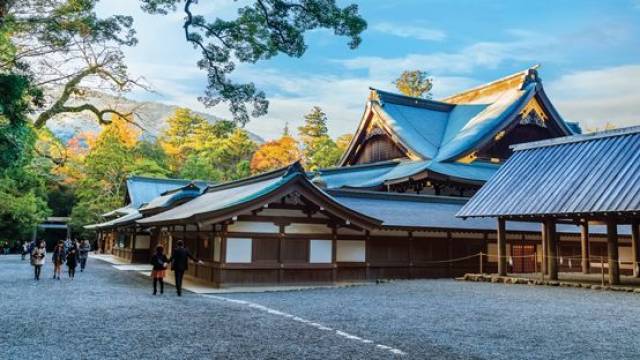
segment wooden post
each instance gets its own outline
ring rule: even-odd
[[[505,220],[502,218],[498,218],[497,238],[498,256],[498,276],[507,276],[506,250],[506,231]]]
[[[549,280],[558,280],[558,263],[557,240],[556,225],[555,220],[549,219],[545,221],[546,226],[547,240],[548,263],[547,264],[548,268]]]
[[[279,237],[278,258],[279,267],[278,276],[278,283],[283,283],[284,273],[283,255],[285,232],[285,226],[280,224],[279,229]]]
[[[132,251],[132,258],[133,256],[133,252],[135,251],[136,247],[137,236],[138,228],[136,225],[134,225],[133,230],[133,234],[131,247]]]
[[[604,288],[605,281],[604,266],[604,256],[600,256],[601,275],[601,284]]]
[[[636,278],[640,277],[640,248],[639,244],[640,240],[640,223],[638,220],[634,220],[631,225],[632,239],[633,275]]]
[[[620,284],[619,264],[618,261],[619,260],[618,253],[618,244],[617,225],[615,220],[609,219],[607,222],[607,241],[608,247],[607,251],[608,259],[608,265],[609,269],[608,271],[609,285],[616,285]]]
[[[544,279],[544,275],[548,275],[548,268],[547,264],[548,258],[548,250],[549,246],[548,245],[548,240],[547,225],[544,221],[542,224],[541,231],[542,256],[541,259],[541,271],[543,279]]]
[[[483,254],[484,253],[480,252],[479,261],[479,272],[480,274],[484,274],[483,263]]]
[[[448,259],[453,259],[453,242],[451,232],[447,231],[447,243]],[[449,277],[451,277],[453,273],[453,263],[449,261],[447,264],[447,273]]]
[[[332,282],[337,282],[337,270],[338,272],[337,265],[337,230],[336,226],[332,226],[332,266],[333,264],[332,273]],[[368,256],[367,252],[368,242],[368,232],[367,230],[365,241],[366,241],[365,248],[365,259],[366,269],[365,269],[367,280],[368,278]]]
[[[588,220],[584,219],[581,225],[581,247],[582,273],[587,274],[590,272],[590,262],[589,258],[590,254],[589,243],[589,227]]]
[[[413,243],[414,241],[413,236],[413,232],[409,231],[408,234],[408,256],[409,264],[408,275],[409,279],[413,279],[413,271],[412,271],[414,259],[414,254],[413,247],[414,249]]]

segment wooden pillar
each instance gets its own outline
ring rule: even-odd
[[[414,241],[413,236],[413,232],[409,231],[408,234],[408,256],[409,264],[408,275],[409,279],[413,279],[413,271],[412,271],[414,260],[414,249],[413,251],[414,246],[413,245]]]
[[[546,226],[547,240],[547,247],[548,259],[547,264],[548,268],[549,280],[558,280],[558,246],[557,242],[558,239],[556,231],[556,225],[555,220],[549,219],[545,221]]]
[[[447,243],[448,259],[452,259],[454,258],[453,251],[453,244],[451,232],[447,231]],[[447,266],[447,273],[449,277],[451,277],[453,273],[453,263],[448,261]]]
[[[631,225],[632,241],[632,246],[633,268],[633,276],[637,278],[640,277],[640,248],[639,244],[640,240],[640,221],[634,220]]]
[[[548,239],[547,224],[543,221],[541,228],[541,239],[542,249],[541,266],[541,270],[544,275],[548,275],[548,268],[547,263],[549,254],[548,253]]]
[[[285,226],[283,225],[279,225],[279,237],[278,258],[279,267],[278,276],[278,281],[280,284],[283,280],[284,276],[284,271],[283,258],[282,256],[284,251],[283,251],[285,243],[284,241],[285,235]]]
[[[607,224],[607,242],[608,246],[607,250],[608,258],[608,265],[609,269],[608,271],[609,285],[616,285],[620,284],[619,264],[618,262],[619,258],[618,253],[618,242],[617,225],[615,220],[608,219]]]
[[[584,219],[581,225],[581,257],[582,273],[587,274],[590,272],[590,262],[589,255],[590,257],[589,240],[589,227],[588,220]]]
[[[507,276],[506,248],[506,229],[505,220],[502,218],[498,218],[497,236],[498,264],[498,276]]]
[[[333,226],[332,229],[332,239],[331,237],[332,243],[332,281],[335,283],[337,280],[337,230],[336,226]],[[368,254],[366,253],[366,249],[368,242],[366,239],[367,243],[365,245],[365,262],[368,264]],[[368,266],[367,267],[366,271],[368,271]],[[367,232],[367,238],[368,236],[368,230]]]
[[[136,248],[137,234],[137,230],[138,232],[137,226],[134,225],[133,229],[132,246],[131,244],[132,254],[132,258],[133,256],[133,250],[134,252]]]

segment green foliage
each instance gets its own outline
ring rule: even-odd
[[[343,152],[329,136],[322,136],[314,141],[313,152],[309,154],[306,160],[306,164],[309,170],[315,170],[321,168],[333,167],[337,164],[341,157]]]
[[[82,226],[101,221],[100,215],[114,209],[122,206],[125,192],[125,181],[128,176],[135,175],[158,177],[166,177],[170,172],[148,154],[151,145],[141,145],[136,141],[126,137],[129,124],[123,119],[115,119],[112,124],[105,126],[88,153],[82,165],[82,170],[85,177],[78,182],[76,188],[76,196],[78,201],[72,211],[72,226],[79,231],[81,237],[89,237],[91,232],[83,229]]]
[[[168,127],[160,138],[160,143],[165,152],[172,160],[171,170],[179,177],[215,181],[232,180],[249,175],[248,163],[257,145],[249,137],[247,132],[237,128],[233,122],[227,121],[221,121],[211,124],[205,119],[187,109],[179,109],[168,119]]]
[[[394,83],[399,91],[405,95],[415,97],[420,97],[430,99],[432,98],[431,92],[433,85],[433,79],[429,77],[428,72],[417,70],[411,71],[404,71]]]
[[[307,31],[321,28],[330,29],[337,35],[349,37],[349,48],[356,48],[361,42],[360,34],[366,29],[367,24],[359,14],[357,5],[352,4],[342,8],[336,5],[336,0],[256,0],[251,4],[240,8],[236,19],[226,20],[218,18],[209,21],[203,16],[194,14],[192,6],[198,2],[194,0],[185,0],[183,9],[186,15],[184,26],[187,41],[193,44],[203,55],[197,66],[208,71],[208,84],[201,101],[208,106],[214,106],[223,101],[228,102],[235,121],[240,124],[249,122],[249,111],[246,106],[252,106],[251,116],[260,116],[266,114],[268,105],[264,92],[257,89],[253,83],[239,84],[230,80],[228,76],[236,67],[234,61],[254,63],[260,60],[269,59],[281,53],[294,57],[301,57],[307,49],[304,36]],[[176,10],[183,0],[141,0],[143,4],[142,8],[150,13],[163,14]]]
[[[34,150],[36,135],[27,118],[28,113],[41,101],[41,92],[33,86],[31,80],[28,76],[12,73],[0,74],[0,240],[13,241],[26,239],[38,223],[42,221],[49,213],[46,201],[45,175],[47,170],[39,167],[34,157]]]
[[[307,168],[313,170],[320,168],[329,167],[333,166],[337,163],[341,156],[342,152],[333,140],[328,136],[327,119],[326,115],[319,106],[314,106],[309,114],[305,115],[305,122],[303,126],[299,127],[299,135],[302,141],[303,154]]]

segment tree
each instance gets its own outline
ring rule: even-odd
[[[100,215],[108,211],[121,206],[124,195],[126,178],[131,175],[139,175],[157,177],[166,177],[170,172],[154,160],[137,150],[142,148],[138,144],[139,133],[133,125],[125,118],[114,116],[108,125],[104,126],[98,137],[89,144],[89,150],[82,164],[83,178],[77,181],[76,192],[77,202],[72,211],[72,226],[80,231],[81,237],[87,237],[89,232],[83,229],[83,225],[101,221]]]
[[[417,70],[411,71],[404,71],[394,83],[399,91],[403,94],[409,96],[430,99],[432,98],[431,92],[433,85],[433,79],[429,77],[428,72]]]
[[[186,108],[179,108],[167,119],[167,128],[162,134],[159,139],[159,143],[164,151],[170,159],[171,167],[172,171],[178,171],[179,167],[186,159],[190,151],[199,145],[200,136],[207,124],[207,120]]]
[[[36,107],[41,99],[41,92],[33,85],[32,80],[29,76],[12,73],[0,74],[0,240],[12,242],[17,240],[26,239],[33,230],[50,212],[47,206],[45,180],[48,169],[42,167],[40,163],[36,161],[34,151],[37,135],[27,118],[28,114]],[[2,43],[2,36],[0,32],[0,46]]]
[[[295,139],[288,135],[283,135],[280,139],[268,142],[259,147],[253,155],[251,162],[251,169],[252,173],[259,173],[283,167],[301,159],[302,155],[300,151],[298,142]]]
[[[315,141],[313,152],[306,157],[306,165],[309,170],[315,170],[322,168],[332,167],[336,165],[342,156],[343,151],[339,149],[335,142],[329,136],[323,136]]]
[[[298,128],[300,137],[302,144],[302,150],[305,164],[311,171],[321,167],[333,166],[337,160],[335,160],[336,149],[337,149],[335,142],[328,136],[327,119],[326,115],[319,106],[314,106],[309,114],[304,116],[305,120],[304,125]]]
[[[215,106],[222,101],[228,102],[235,121],[242,125],[249,121],[248,105],[252,106],[251,116],[256,117],[266,114],[268,105],[264,92],[257,89],[253,83],[240,84],[230,80],[229,76],[236,67],[235,61],[252,63],[271,58],[281,53],[293,57],[302,57],[307,47],[304,36],[307,31],[321,28],[330,29],[337,35],[349,37],[349,48],[356,48],[361,42],[360,34],[366,29],[366,23],[358,13],[358,7],[354,4],[340,8],[334,0],[256,0],[250,4],[239,9],[237,18],[229,20],[219,19],[207,20],[204,16],[195,14],[193,8],[197,0],[184,0],[183,10],[185,14],[184,30],[186,40],[202,53],[202,59],[197,63],[200,68],[207,71],[208,84],[203,95],[200,99],[206,106]],[[182,0],[141,0],[145,11],[155,14],[165,14],[175,11]]]
[[[317,139],[328,136],[327,117],[320,107],[314,106],[308,114],[304,116],[305,121],[303,126],[298,128],[300,138],[305,149],[312,149]]]
[[[44,101],[39,104],[39,114],[35,116],[34,125],[38,128],[43,127],[48,120],[60,114],[87,111],[93,113],[101,123],[108,123],[111,114],[125,115],[112,108],[101,109],[87,102],[84,96],[88,88],[119,93],[137,85],[143,86],[138,80],[129,77],[120,47],[134,45],[136,41],[131,17],[118,15],[100,19],[95,12],[95,0],[12,0],[0,2],[0,34],[5,34],[0,42],[0,49],[3,54],[0,58],[0,73],[17,72],[30,75],[34,78],[33,85],[44,92]]]
[[[336,145],[340,151],[344,153],[347,149],[353,138],[353,134],[343,134],[336,139]]]
[[[249,174],[249,161],[256,145],[249,137],[246,131],[237,128],[233,122],[222,120],[212,124],[202,117],[187,109],[178,109],[169,119],[167,128],[159,139],[160,144],[170,159],[171,169],[178,177],[216,181],[232,180]]]

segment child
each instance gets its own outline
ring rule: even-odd
[[[163,294],[164,286],[163,280],[165,276],[166,269],[166,265],[168,262],[168,258],[164,255],[162,246],[159,244],[156,248],[156,252],[151,259],[151,263],[153,266],[152,274],[151,275],[153,279],[153,295],[157,295],[157,284],[159,281],[160,287],[160,294]]]
[[[65,256],[64,245],[62,241],[59,241],[55,248],[52,256],[52,260],[54,265],[54,273],[53,278],[56,279],[60,280],[61,266],[64,262],[65,260]]]
[[[75,247],[72,247],[66,257],[66,263],[68,267],[68,274],[70,279],[73,279],[75,274],[75,270],[77,266],[77,256]]]

